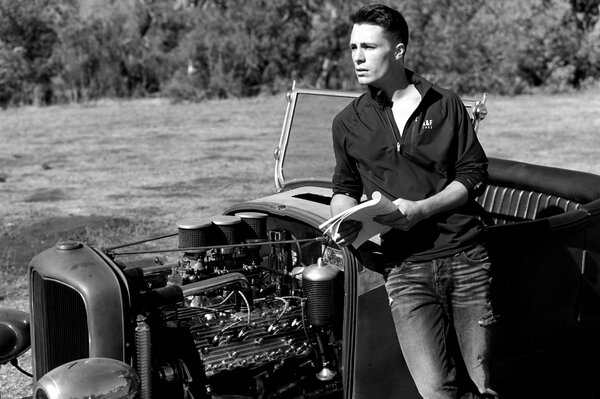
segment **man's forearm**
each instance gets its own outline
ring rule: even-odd
[[[453,181],[445,189],[431,197],[423,200],[416,201],[412,201],[400,198],[393,201],[398,207],[399,213],[394,213],[378,216],[375,220],[386,225],[403,230],[408,230],[423,220],[431,217],[439,213],[454,209],[466,203],[468,199],[468,189],[461,183],[457,181]]]
[[[467,188],[461,183],[457,181],[452,181],[445,189],[431,197],[417,202],[422,206],[425,217],[430,217],[437,214],[457,208],[465,204],[469,197]]]
[[[357,201],[353,198],[349,196],[341,194],[334,194],[331,200],[330,205],[330,209],[332,216],[334,216],[340,213],[357,205]]]

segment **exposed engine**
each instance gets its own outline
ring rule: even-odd
[[[275,223],[274,228],[267,225],[268,215],[256,212],[243,212],[233,215],[220,215],[208,220],[195,218],[181,220],[177,223],[179,244],[176,257],[126,259],[146,251],[127,252],[119,251],[123,246],[103,250],[104,256],[112,261],[125,277],[131,305],[126,313],[124,340],[126,351],[123,361],[134,366],[140,379],[140,398],[201,398],[222,397],[277,398],[342,396],[341,358],[341,309],[343,305],[342,272],[339,250],[327,247],[325,239],[314,230],[305,227],[294,232]],[[74,353],[68,356],[61,356],[61,364],[69,357],[84,357]]]

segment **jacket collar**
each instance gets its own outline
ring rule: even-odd
[[[433,83],[429,81],[423,77],[408,69],[405,69],[406,74],[408,79],[410,83],[414,84],[415,88],[418,90],[421,95],[421,98],[424,98],[427,92],[434,87]],[[391,107],[392,103],[391,100],[386,97],[382,90],[368,85],[368,92],[371,99],[378,105],[384,107],[386,106]]]

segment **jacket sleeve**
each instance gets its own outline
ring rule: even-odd
[[[475,197],[481,193],[488,177],[487,169],[488,165],[488,159],[474,131],[471,119],[461,99],[456,94],[453,98],[453,108],[455,108],[456,121],[455,126],[457,137],[457,156],[455,166],[455,176],[454,180],[460,182],[467,188],[470,198]]]
[[[336,164],[334,174],[332,179],[333,187],[333,194],[340,194],[347,195],[359,201],[362,195],[363,188],[359,173],[356,165],[356,161],[349,155],[347,150],[348,124],[339,114],[333,121],[332,129],[333,147]]]

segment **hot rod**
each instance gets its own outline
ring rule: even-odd
[[[5,309],[0,312],[0,364],[9,362],[31,346],[35,398],[406,398],[419,398],[398,346],[379,267],[379,242],[376,236],[360,247],[339,247],[317,228],[330,217],[331,179],[334,164],[330,128],[333,116],[360,93],[294,88],[287,95],[288,104],[279,143],[275,151],[275,194],[237,204],[218,215],[186,218],[173,222],[173,234],[107,248],[95,248],[78,241],[62,241],[36,256],[29,265],[30,315]],[[493,279],[495,305],[499,314],[493,348],[495,386],[504,398],[563,397],[594,398],[600,395],[595,378],[600,372],[600,176],[500,159],[490,159],[488,183],[477,201],[495,271]],[[480,100],[464,100],[476,129],[486,114],[485,96]],[[177,244],[146,250],[144,242],[161,240],[176,237]],[[317,152],[322,162],[307,165],[304,148]]]

